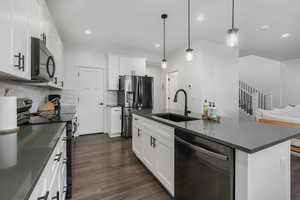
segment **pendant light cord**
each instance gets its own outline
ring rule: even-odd
[[[166,36],[165,29],[165,24],[166,20],[164,17],[163,22],[163,41],[164,45],[163,43],[164,48],[163,46],[164,50],[163,48],[164,54],[163,52],[164,56],[164,59],[166,59],[166,47],[165,49],[166,43],[166,39],[165,34]]]
[[[191,43],[190,38],[191,31],[190,28],[191,30],[190,17],[190,0],[188,0],[188,49],[192,48],[191,47]]]
[[[236,1],[232,0],[232,29],[234,29],[235,17],[235,11],[234,13],[235,7],[235,2]]]

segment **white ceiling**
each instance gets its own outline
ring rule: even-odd
[[[160,16],[163,11],[169,14],[167,21],[167,50],[169,54],[180,48],[185,49],[187,36],[186,25],[186,0],[47,0],[51,12],[57,25],[64,42],[78,45],[82,45],[93,48],[110,49],[110,48],[135,49],[157,55],[161,54],[162,48],[156,49],[154,45],[157,43],[162,43],[162,22]],[[285,60],[295,58],[300,58],[300,0],[236,0],[236,5],[237,13],[236,22],[237,26],[240,30],[240,52],[241,56],[253,54],[280,60]],[[192,8],[192,40],[196,40],[203,39],[225,44],[226,31],[231,25],[231,0],[191,0]],[[205,15],[205,20],[201,23],[195,19],[201,13]],[[280,38],[281,34],[289,32],[292,36],[284,39]],[[266,24],[270,25],[269,30],[261,30],[260,27]],[[93,30],[91,35],[85,35],[84,32],[87,29]]]

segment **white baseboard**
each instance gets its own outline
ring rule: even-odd
[[[110,138],[119,137],[121,136],[121,133],[108,133],[108,134]]]

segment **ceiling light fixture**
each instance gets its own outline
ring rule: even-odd
[[[166,51],[166,33],[165,29],[166,25],[166,20],[168,16],[167,14],[162,14],[161,17],[163,20],[163,58],[161,63],[161,67],[164,69],[168,68],[167,67]]]
[[[290,37],[290,33],[285,33],[281,35],[281,38],[286,38]]]
[[[83,32],[87,35],[91,35],[92,33],[92,31],[88,29]]]
[[[196,20],[200,22],[203,22],[205,20],[205,16],[202,14],[201,14],[197,16]]]
[[[235,12],[234,14],[235,8],[235,2],[236,1],[232,0],[232,25],[231,30],[230,28],[227,32],[227,46],[231,47],[235,47],[239,45],[239,29],[234,27],[235,17]]]
[[[189,62],[193,60],[193,49],[191,47],[191,37],[190,39],[191,34],[191,30],[190,17],[191,13],[190,12],[190,0],[188,0],[188,48],[186,50],[186,60]]]
[[[160,48],[162,46],[159,44],[155,44],[155,48]]]
[[[261,26],[261,30],[268,30],[270,27],[270,25],[266,25],[268,24]]]

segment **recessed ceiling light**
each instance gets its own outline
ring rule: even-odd
[[[206,19],[205,18],[204,14],[201,14],[197,16],[196,19],[198,22],[202,22]]]
[[[281,35],[281,38],[286,38],[290,37],[290,33],[285,33]]]
[[[91,35],[92,33],[92,31],[88,29],[83,32],[87,35]]]
[[[161,45],[157,43],[156,45],[155,43],[155,48],[160,48],[161,46]]]
[[[261,30],[268,30],[270,27],[271,26],[267,24],[262,26],[261,25]]]

